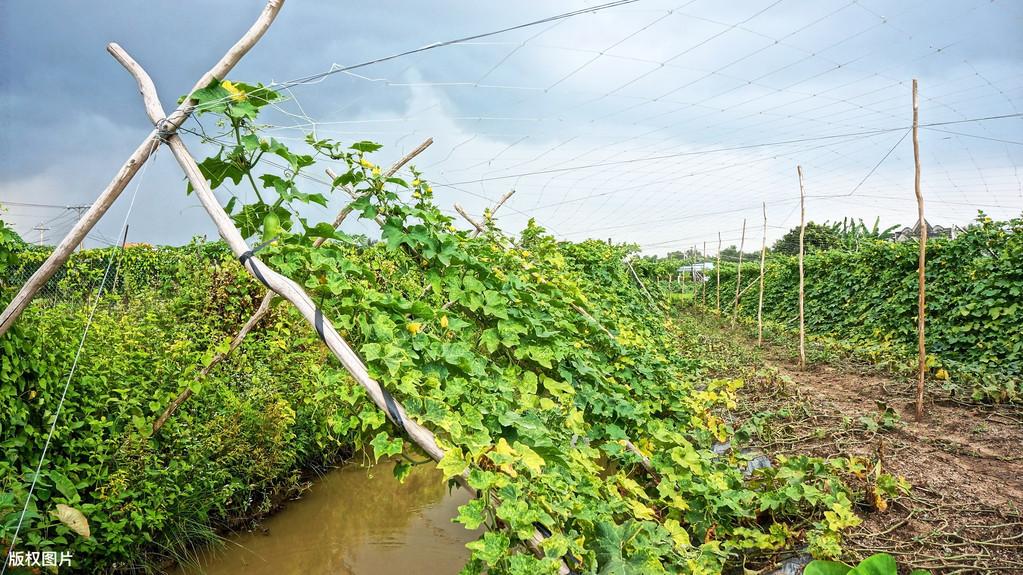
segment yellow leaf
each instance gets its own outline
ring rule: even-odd
[[[663,524],[671,536],[677,549],[681,550],[685,550],[692,547],[691,539],[687,531],[680,525],[679,521],[672,519],[667,519]]]
[[[519,453],[521,461],[526,468],[534,475],[538,475],[542,472],[542,468],[546,461],[538,454],[529,447],[520,443],[516,443],[515,450]]]
[[[502,436],[498,441],[493,451],[495,454],[513,457],[517,454],[515,451]]]
[[[73,531],[86,538],[90,538],[91,534],[89,524],[87,519],[79,510],[63,504],[56,504],[56,515],[59,520]]]
[[[873,491],[873,495],[874,503],[877,509],[882,512],[886,511],[888,507],[888,503],[875,487],[872,491]]]
[[[627,501],[631,509],[634,516],[638,519],[648,519],[652,520],[656,518],[653,510],[637,501],[631,499]]]

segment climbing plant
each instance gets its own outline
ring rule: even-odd
[[[778,551],[805,535],[820,555],[837,555],[841,531],[859,522],[851,509],[854,492],[840,479],[861,473],[862,462],[796,458],[748,477],[742,453],[715,454],[711,446],[727,440],[731,430],[722,417],[741,382],[692,378],[669,344],[673,326],[636,288],[624,262],[630,250],[601,243],[559,244],[532,221],[520,238],[508,237],[492,224],[478,238],[457,229],[434,201],[431,184],[413,167],[411,180],[383,176],[372,156],[380,147],[372,142],[345,143],[308,136],[303,154],[259,134],[258,109],[278,96],[261,86],[224,81],[194,94],[201,114],[216,114],[226,131],[218,152],[200,164],[212,187],[245,181],[253,188],[254,202],[233,198],[226,206],[244,235],[267,243],[261,257],[276,269],[300,282],[365,360],[371,373],[403,403],[411,416],[434,431],[445,455],[438,465],[448,479],[464,473],[482,496],[462,507],[457,520],[469,528],[490,527],[470,548],[474,552],[464,572],[553,573],[560,561],[585,572],[715,572],[750,552]],[[325,164],[337,173],[330,190],[347,189],[358,217],[380,223],[380,242],[367,249],[329,224],[309,222],[302,214],[301,204],[326,204],[326,195],[299,191],[298,173]],[[415,450],[398,429],[386,427],[369,443],[378,458]],[[541,558],[515,550],[537,530],[546,533]],[[385,423],[382,412],[363,412],[361,421],[342,422],[340,427]],[[286,160],[283,172],[259,161],[270,153]],[[393,466],[399,478],[409,471],[407,461]],[[313,238],[333,240],[314,250]]]
[[[974,224],[955,238],[935,238],[928,241],[927,345],[931,375],[957,393],[987,400],[1018,401],[1023,390],[1023,336],[1017,326],[1023,324],[1023,218],[997,222],[981,213]],[[916,242],[873,241],[860,244],[856,251],[832,250],[806,256],[806,319],[808,332],[846,343],[878,359],[890,356],[902,358],[907,365],[915,361],[916,343]],[[769,319],[790,325],[797,312],[797,264],[794,258],[776,257],[768,261],[765,273],[764,314]],[[740,313],[755,318],[757,307],[757,291],[747,290],[740,304]],[[733,266],[721,269],[722,290],[735,290],[735,270]],[[757,278],[757,268],[743,269],[742,278]]]

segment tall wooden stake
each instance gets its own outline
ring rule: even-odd
[[[743,222],[738,261],[736,277],[736,293],[733,304],[732,325],[734,326],[737,316],[740,296],[741,276],[741,269],[744,246],[746,227],[746,219],[744,218]]]
[[[702,304],[705,309],[706,307],[706,288],[707,280],[705,272],[706,270],[705,266],[707,259],[706,240],[703,243],[703,257],[701,269],[702,283],[701,287],[702,295]]]
[[[174,133],[193,112],[193,100],[186,100],[169,116],[162,118],[157,128],[151,131],[122,166],[114,178],[86,212],[76,223],[47,259],[27,281],[0,315],[0,337],[5,333],[24,310],[41,287],[61,268],[75,248],[81,244],[89,232],[102,217],[168,133]],[[220,60],[217,64],[202,76],[189,93],[207,86],[214,78],[224,79],[226,75],[263,35],[275,18],[283,4],[284,0],[269,0],[257,20],[242,37]]]
[[[763,233],[762,246],[760,258],[759,283],[758,312],[757,311],[758,331],[758,345],[762,345],[763,337],[763,312],[765,259],[766,253],[767,224],[766,201],[763,204]]]
[[[803,181],[803,173],[801,167],[797,165],[797,171],[799,180],[800,192],[800,224],[799,247],[798,263],[799,271],[799,292],[798,297],[799,319],[799,367],[804,368],[806,364],[805,349],[805,328],[804,305],[805,287],[804,283],[805,221],[805,191]]]
[[[918,317],[917,321],[918,341],[918,374],[915,413],[917,421],[923,420],[923,401],[926,364],[925,325],[925,268],[928,231],[924,213],[924,202],[921,189],[921,170],[918,135],[919,115],[919,101],[917,80],[913,78],[912,87],[913,121],[912,128],[915,169],[915,192],[918,210],[919,245],[918,260]]]
[[[721,310],[720,301],[720,277],[721,255],[722,241],[720,232],[718,232],[718,237],[719,241],[716,262],[716,312],[719,317]]]

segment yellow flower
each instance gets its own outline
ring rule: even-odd
[[[365,168],[371,168],[376,167],[371,162],[364,158],[360,158],[359,160],[359,164]]]
[[[245,101],[247,98],[246,94],[231,82],[226,80],[221,83],[221,85],[230,95],[233,100],[237,102]]]
[[[418,334],[422,329],[422,324],[418,322],[411,322],[407,324],[406,329],[413,335]]]
[[[414,179],[412,182],[412,186],[417,187],[421,184],[421,181],[418,179]]]
[[[371,170],[372,176],[376,177],[380,176],[381,172],[378,166],[373,166]]]
[[[447,316],[446,315],[441,317],[440,322],[440,326],[445,329],[448,327],[449,323]]]

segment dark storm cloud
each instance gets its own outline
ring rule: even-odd
[[[391,158],[431,135],[437,142],[421,159],[437,182],[456,182],[561,166],[612,161],[635,154],[655,155],[905,123],[907,79],[922,78],[928,120],[951,120],[1013,111],[1020,103],[1023,42],[1019,4],[981,1],[735,2],[645,0],[629,6],[406,57],[295,88],[291,95],[324,134],[343,139],[378,138]],[[150,128],[133,81],[103,49],[116,40],[151,73],[167,109],[245,31],[263,5],[261,1],[158,2],[0,1],[0,200],[62,204],[90,203]],[[530,214],[552,219],[555,228],[574,227],[577,239],[588,230],[626,225],[621,240],[668,240],[677,229],[642,225],[637,220],[715,211],[718,198],[738,186],[736,204],[752,206],[790,190],[792,149],[781,149],[683,159],[460,186],[463,191],[436,187],[446,205],[457,199],[476,212],[511,185],[520,190],[507,209],[506,221],[517,226]],[[285,81],[439,41],[491,30],[587,6],[582,2],[472,3],[450,1],[350,3],[321,0],[288,0],[276,23],[230,76],[247,81]],[[950,183],[938,200],[1018,206],[1015,188],[1019,146],[927,133],[932,161],[925,176]],[[182,177],[170,155],[162,152],[148,169],[132,216],[134,240],[174,243],[214,231],[193,198],[184,196]],[[880,138],[798,157],[814,177],[827,172],[831,180],[814,184],[848,191],[893,142]],[[22,232],[60,213],[13,207],[3,217]],[[868,184],[902,189],[905,177],[885,171],[909,158],[900,148]],[[116,238],[128,202],[123,198],[97,228],[96,238]],[[1018,139],[1018,122],[967,127],[988,138]],[[874,209],[886,207],[845,201],[817,219]],[[735,221],[690,223],[687,235],[709,234]],[[303,121],[293,116],[270,114],[271,123],[286,125]],[[70,226],[66,217],[47,234],[51,243]],[[967,208],[949,208],[942,216],[963,221]],[[205,152],[189,137],[196,156]],[[274,137],[300,135],[282,129]],[[858,105],[879,113],[864,116]]]

